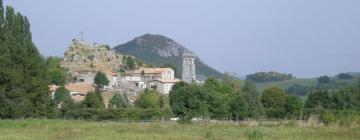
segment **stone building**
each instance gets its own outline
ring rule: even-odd
[[[170,68],[140,68],[142,69],[135,70],[132,75],[133,79],[136,79],[141,78],[146,84],[145,88],[146,87],[155,89],[159,92],[165,94],[169,94],[170,90],[171,92],[172,86],[176,83],[180,81],[181,80],[176,79],[174,70]]]
[[[183,64],[182,79],[183,81],[189,83],[196,82],[196,75],[195,62],[196,56],[194,54],[190,53],[184,53],[182,56],[183,60]]]

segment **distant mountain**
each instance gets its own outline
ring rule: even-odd
[[[167,63],[171,63],[176,65],[178,71],[178,75],[181,75],[182,69],[182,60],[181,55],[185,52],[192,52],[190,50],[171,39],[164,36],[160,35],[145,34],[130,41],[124,44],[116,46],[114,49],[117,52],[121,54],[134,56],[139,59],[143,60],[146,64],[153,64],[157,66],[161,66]],[[222,77],[223,74],[212,68],[204,63],[201,59],[197,57],[196,62],[196,72],[198,79],[204,80],[207,77],[223,78]]]

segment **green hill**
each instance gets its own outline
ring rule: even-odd
[[[329,89],[338,88],[353,84],[356,82],[356,78],[352,79],[340,79],[332,78],[332,84],[318,85],[318,79],[316,78],[307,78],[309,79],[303,78],[294,78],[290,80],[279,81],[265,82],[255,82],[255,85],[260,92],[264,91],[267,88],[273,86],[278,86],[286,90],[287,89],[292,86],[297,85],[305,87],[318,88]]]
[[[191,52],[191,51],[173,40],[164,36],[158,35],[145,34],[130,41],[124,44],[119,45],[114,48],[118,53],[128,55],[132,55],[148,64],[153,64],[157,66],[161,66],[167,63],[171,63],[177,66],[178,71],[177,75],[181,75],[182,65],[182,60],[181,55],[185,52]],[[196,64],[196,72],[198,79],[204,80],[207,77],[211,77],[222,78],[223,74],[212,68],[203,62],[198,57],[195,62]]]

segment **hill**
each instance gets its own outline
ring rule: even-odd
[[[112,50],[111,50],[109,46],[105,45],[90,44],[83,41],[79,41],[74,39],[68,50],[64,53],[64,58],[61,64],[62,67],[69,70],[86,70],[101,71],[105,71],[111,69],[116,70],[119,65],[122,65],[122,60],[123,56],[116,53]]]
[[[258,91],[262,92],[263,91],[269,87],[273,86],[277,86],[282,88],[286,90],[292,86],[298,85],[299,86],[304,87],[326,89],[339,89],[342,87],[348,86],[354,84],[358,81],[357,80],[356,78],[352,79],[338,79],[334,77],[331,78],[332,83],[328,84],[324,84],[320,85],[318,83],[318,78],[295,78],[288,80],[281,81],[261,82],[256,82],[254,83],[258,90]]]
[[[181,75],[182,65],[182,60],[181,55],[185,52],[191,52],[191,51],[177,42],[171,39],[164,36],[160,35],[145,34],[130,41],[124,44],[119,45],[113,48],[115,51],[121,54],[128,55],[132,55],[148,64],[153,64],[157,66],[161,66],[167,63],[175,64],[177,70],[178,68],[177,75]],[[195,62],[196,64],[196,72],[198,79],[204,79],[207,77],[211,77],[222,78],[223,74],[212,68],[206,64],[198,57]]]

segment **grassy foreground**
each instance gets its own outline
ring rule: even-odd
[[[263,126],[252,127],[245,125],[223,124],[196,124],[182,125],[175,123],[130,123],[108,122],[95,122],[75,121],[53,120],[0,120],[0,139],[3,140],[84,140],[140,140],[157,140],[161,139],[170,140],[187,140],[191,139],[198,140],[214,139],[225,140],[255,140],[259,139],[274,140],[355,140],[360,138],[360,128],[355,126],[355,128],[335,126],[311,127],[307,128],[293,125]]]

